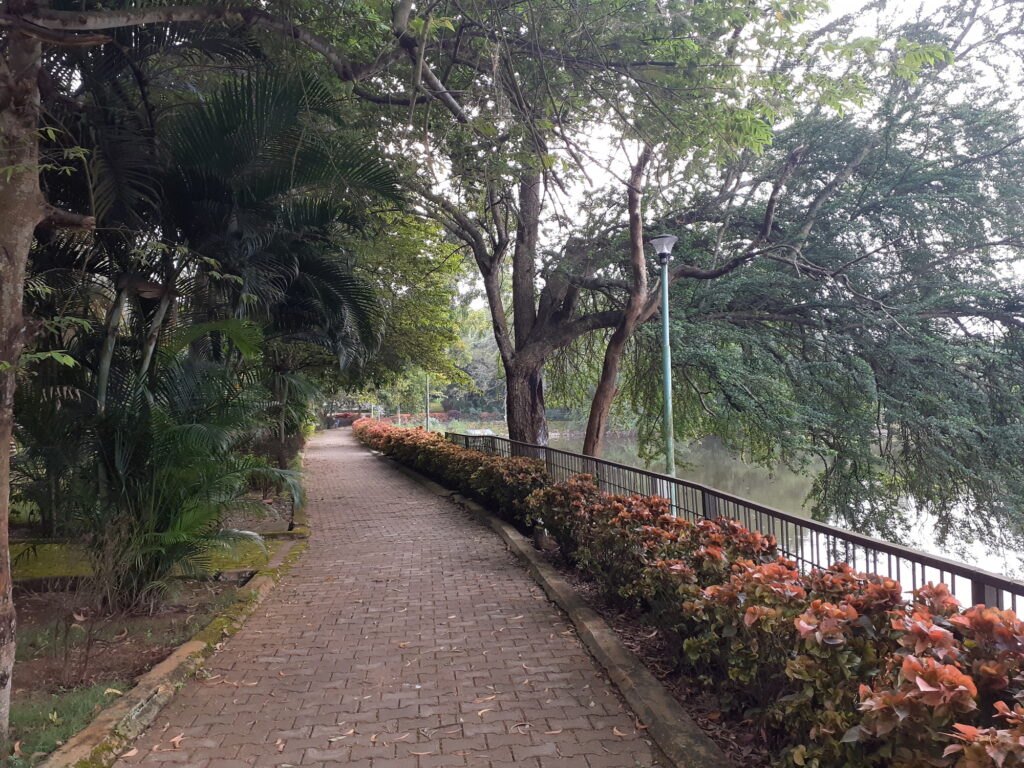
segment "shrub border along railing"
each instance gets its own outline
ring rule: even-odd
[[[803,571],[781,554],[774,536],[750,530],[728,518],[691,520],[671,515],[667,498],[604,493],[586,473],[553,483],[546,457],[504,456],[468,448],[421,429],[401,429],[367,419],[352,425],[357,438],[370,447],[472,497],[525,532],[540,525],[552,536],[566,562],[610,599],[639,610],[660,634],[662,662],[708,688],[721,709],[752,724],[772,753],[774,764],[786,768],[1024,768],[1024,623],[1013,611],[980,605],[964,608],[945,585],[925,584],[908,594],[894,578],[856,571],[845,563]]]
[[[558,449],[519,442],[498,436],[479,436],[445,432],[446,439],[463,447],[494,455],[541,459],[552,482],[562,482],[577,474],[587,474],[594,477],[600,489],[608,493],[659,496],[669,499],[674,513],[689,520],[729,518],[742,523],[746,528],[775,536],[785,557],[794,561],[802,571],[825,567],[836,562],[845,562],[855,569],[893,578],[912,591],[930,582],[945,583],[961,602],[992,606],[1024,613],[1024,583],[962,563],[912,549],[772,508],[693,482],[621,464]]]
[[[673,514],[667,498],[604,493],[589,474],[574,474],[555,482],[549,457],[503,456],[472,449],[434,433],[363,420],[352,425],[357,438],[379,452],[473,498],[522,530],[544,527],[565,560],[611,600],[637,609],[660,634],[659,665],[684,673],[713,693],[721,710],[752,724],[771,751],[773,764],[785,768],[1024,768],[1024,622],[1014,612],[980,604],[964,608],[945,585],[925,584],[908,594],[896,580],[841,564],[803,570],[780,554],[776,539],[727,518],[690,520]]]

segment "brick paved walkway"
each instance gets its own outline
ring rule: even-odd
[[[308,551],[238,634],[207,662],[210,680],[189,682],[136,745],[138,752],[117,765],[186,765],[207,768],[344,765],[353,768],[404,768],[516,766],[522,768],[624,768],[656,764],[650,744],[565,621],[493,532],[447,501],[432,494],[356,444],[346,428],[324,432],[312,440],[304,457],[312,534]]]

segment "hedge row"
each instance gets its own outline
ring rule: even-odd
[[[963,609],[945,585],[926,585],[907,599],[897,581],[854,571],[843,563],[804,575],[778,553],[775,540],[728,520],[690,522],[671,517],[667,501],[658,497],[616,496],[601,493],[587,475],[551,485],[539,460],[495,457],[457,446],[434,434],[361,420],[353,428],[362,442],[480,500],[523,529],[542,524],[571,563],[612,597],[639,606],[673,641],[674,664],[715,691],[725,711],[753,721],[772,749],[777,765],[833,768],[949,766],[953,768],[1024,767],[1024,624],[1014,613],[980,605]]]

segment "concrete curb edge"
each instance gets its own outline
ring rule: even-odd
[[[220,614],[162,661],[142,676],[133,688],[103,710],[83,729],[38,764],[36,768],[110,768],[126,748],[154,721],[161,710],[173,697],[185,679],[197,672],[206,658],[214,653],[219,643],[236,633],[307,548],[305,539],[284,542],[271,564],[258,571],[245,586],[248,595]]]

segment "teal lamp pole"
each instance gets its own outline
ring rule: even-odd
[[[661,297],[663,376],[665,463],[666,475],[675,476],[675,459],[673,413],[672,408],[672,380],[669,320],[669,272],[668,267],[673,247],[678,239],[675,235],[664,234],[651,238],[650,242],[656,253],[658,262],[661,268]]]

